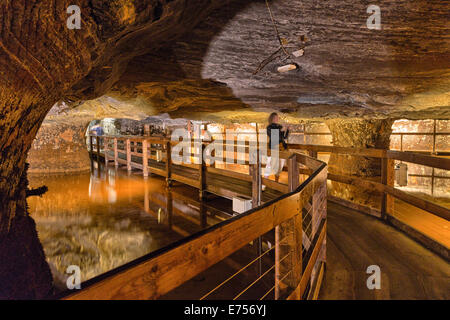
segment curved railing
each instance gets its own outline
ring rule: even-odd
[[[170,154],[172,144],[178,144],[165,139],[140,137],[103,137],[103,149],[99,138],[95,151],[92,137],[90,150],[99,157],[103,155],[107,164],[112,159],[116,165],[123,163],[129,168],[138,166],[145,172],[151,172],[166,177],[168,181],[175,180],[197,187],[202,192],[216,191],[213,180],[208,180],[208,174],[221,175],[230,179],[236,179],[250,184],[254,208],[158,250],[102,275],[82,283],[82,290],[63,293],[64,299],[156,299],[166,294],[245,247],[258,244],[258,252],[253,260],[216,285],[205,292],[202,298],[208,298],[228,285],[231,278],[246,271],[242,289],[230,296],[221,296],[221,298],[235,299],[244,298],[249,289],[259,285],[260,299],[290,299],[317,298],[323,275],[325,259],[326,221],[326,197],[327,165],[323,162],[305,155],[293,152],[281,152],[279,157],[287,159],[288,177],[288,184],[278,183],[261,178],[261,163],[252,164],[247,160],[243,161],[250,167],[249,174],[239,173],[202,164],[186,166],[199,172],[196,178],[187,178],[174,175]],[[281,195],[276,198],[261,204],[261,182],[267,183],[267,187],[278,189]],[[300,170],[311,170],[310,176],[300,184]],[[259,264],[259,271],[248,272],[253,264]],[[162,162],[156,171],[151,160]],[[203,143],[199,151],[192,149],[193,157],[205,148]],[[162,151],[163,155],[152,152],[153,149]],[[244,143],[246,153],[250,152],[247,144]],[[142,162],[132,159],[140,156]],[[119,146],[122,139],[124,147]]]
[[[379,149],[353,148],[319,145],[289,144],[289,150],[307,152],[312,157],[317,158],[318,153],[325,154],[336,154],[379,159],[381,168],[381,175],[378,182],[362,177],[345,175],[334,172],[328,173],[328,180],[353,186],[369,192],[378,192],[381,196],[381,202],[377,208],[368,207],[363,205],[338,198],[330,197],[331,200],[382,219],[397,227],[447,260],[450,260],[450,239],[448,230],[450,226],[450,209],[440,204],[430,200],[394,187],[395,174],[394,167],[395,161],[415,164],[443,171],[448,178],[450,168],[450,158],[429,155],[413,152],[407,152]],[[309,174],[307,169],[302,173]]]

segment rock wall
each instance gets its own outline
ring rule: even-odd
[[[52,280],[32,219],[28,217],[26,199],[26,156],[45,116],[56,102],[65,97],[73,101],[94,98],[108,90],[124,71],[127,62],[135,56],[144,54],[173,41],[187,32],[224,2],[205,0],[194,1],[173,0],[149,1],[145,0],[129,1],[122,0],[94,1],[45,0],[41,1],[17,0],[19,1],[0,1],[0,204],[0,288],[0,298],[41,298],[48,295]],[[79,31],[66,28],[67,8],[72,4],[78,4],[82,11],[82,27]],[[7,285],[17,283],[15,291]]]
[[[51,121],[43,123],[28,153],[27,163],[30,163],[29,173],[70,173],[90,170],[90,161],[88,152],[86,146],[86,140],[85,136],[87,123],[66,123],[59,121],[56,123]]]
[[[326,122],[332,134],[333,146],[359,148],[366,148],[389,149],[393,120],[357,120],[333,119]],[[374,158],[336,154],[332,154],[329,159],[328,168],[328,172],[342,175],[355,176],[379,182],[381,181],[381,160]],[[331,195],[374,208],[380,209],[381,203],[381,196],[377,191],[369,192],[353,186],[332,181],[329,190]]]

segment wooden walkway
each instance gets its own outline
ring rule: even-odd
[[[400,291],[420,292],[419,297],[446,297],[448,276],[447,263],[394,229],[388,223],[395,225],[393,207],[395,199],[399,199],[447,221],[450,217],[449,209],[394,188],[394,159],[450,171],[450,160],[426,155],[375,149],[362,149],[308,145],[289,145],[289,151],[280,153],[280,157],[287,160],[288,184],[280,183],[261,177],[261,162],[249,163],[251,152],[247,143],[236,142],[226,145],[234,148],[235,158],[239,147],[244,146],[245,151],[239,150],[247,157],[243,164],[248,166],[248,173],[223,169],[202,161],[198,164],[179,164],[172,161],[171,147],[181,142],[155,137],[120,137],[96,138],[96,149],[91,136],[91,155],[104,160],[107,166],[112,160],[116,166],[124,164],[129,172],[136,168],[142,171],[144,177],[151,173],[164,177],[169,187],[174,180],[198,189],[200,201],[208,192],[230,199],[236,196],[251,196],[253,209],[215,225],[159,251],[147,255],[98,278],[89,280],[80,292],[67,294],[69,299],[153,299],[171,295],[172,290],[182,290],[184,284],[189,287],[192,279],[219,263],[227,263],[229,257],[251,243],[256,243],[257,257],[228,278],[221,280],[205,297],[213,297],[219,289],[224,289],[228,297],[235,295],[231,279],[249,272],[248,267],[258,261],[260,265],[267,261],[268,270],[249,273],[255,278],[250,286],[240,291],[234,298],[244,297],[249,288],[261,287],[269,290],[259,298],[280,299],[314,299],[318,297],[325,269],[327,221],[326,180],[331,180],[382,193],[380,219],[362,216],[346,209],[336,211],[340,218],[334,225],[342,228],[329,234],[329,241],[336,250],[332,254],[336,268],[327,273],[328,288],[322,292],[323,298],[407,298]],[[328,174],[326,164],[317,159],[317,152],[329,152],[381,159],[381,182],[336,174]],[[386,286],[384,290],[366,292],[367,267],[371,265],[379,265],[382,271],[382,281]],[[208,143],[190,141],[182,156],[200,160]],[[432,282],[443,282],[434,292],[421,277],[426,276],[431,272]],[[414,282],[414,268],[408,268],[408,258],[414,264],[423,263],[415,275],[421,279],[419,284]],[[439,253],[448,259],[448,248]],[[272,236],[266,242],[262,240],[269,232]],[[268,190],[261,193],[261,184],[265,184]],[[424,240],[414,237],[426,245],[429,236]],[[308,156],[294,150],[308,151]],[[434,261],[426,267],[428,257]],[[265,275],[269,275],[268,283],[264,283]],[[256,160],[261,152],[256,150]],[[408,274],[406,278],[397,272]],[[420,282],[425,289],[420,291]]]
[[[450,264],[440,257],[425,248],[398,230],[373,217],[361,214],[356,211],[340,205],[329,202],[328,209],[327,256],[327,269],[324,283],[320,295],[320,299],[450,299]],[[366,285],[366,281],[369,276],[366,272],[367,267],[371,265],[379,265],[381,272],[381,290],[369,290]]]

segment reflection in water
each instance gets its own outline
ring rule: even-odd
[[[42,197],[29,197],[30,214],[36,221],[38,232],[54,277],[56,288],[64,289],[67,276],[65,272],[68,265],[77,265],[81,267],[82,282],[117,267],[193,233],[220,221],[201,203],[197,199],[197,191],[184,186],[167,189],[164,180],[159,178],[149,178],[144,180],[140,175],[131,175],[109,168],[105,170],[94,169],[92,173],[60,176],[30,176],[30,188],[47,185],[50,190]]]

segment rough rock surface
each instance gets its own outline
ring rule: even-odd
[[[337,1],[303,1],[279,0],[270,2],[281,37],[287,40],[286,49],[290,53],[303,47],[305,54],[299,58],[285,59],[282,53],[255,75],[258,65],[278,49],[279,45],[264,1],[232,2],[214,12],[190,33],[169,47],[133,59],[115,87],[115,92],[127,96],[138,96],[152,106],[153,113],[169,111],[178,116],[185,116],[216,120],[227,118],[249,120],[255,117],[254,111],[278,110],[300,118],[333,118],[337,117],[364,118],[450,118],[449,76],[450,68],[448,12],[447,3],[440,1],[384,1],[379,4],[381,9],[381,30],[369,30],[366,26],[368,2],[364,1],[341,0]],[[289,62],[296,62],[301,69],[285,73],[277,73],[276,68]]]
[[[0,248],[15,248],[13,255],[10,250],[0,250],[0,283],[27,283],[16,290],[1,292],[1,298],[39,298],[48,294],[48,287],[51,283],[51,276],[31,218],[27,216],[25,192],[19,182],[26,179],[26,155],[45,116],[53,105],[64,96],[74,98],[94,98],[96,94],[114,83],[132,57],[145,54],[175,40],[208,15],[221,1],[198,0],[194,2],[181,0],[149,1],[145,0],[75,1],[82,9],[82,30],[70,30],[66,27],[67,9],[73,2],[66,0],[54,0],[32,1],[21,0],[17,1],[1,1],[0,6],[0,187]],[[20,246],[15,243],[19,237],[26,237],[29,241]],[[26,226],[22,225],[19,236],[17,226],[24,220]]]
[[[89,155],[86,146],[86,140],[85,136],[86,128],[86,123],[65,123],[61,121],[54,123],[50,121],[45,121],[41,127],[36,138],[33,143],[28,155],[27,162],[30,163],[29,173],[66,173],[90,170],[90,164]]]

